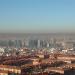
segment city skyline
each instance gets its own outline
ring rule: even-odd
[[[0,0],[0,33],[59,33],[61,32],[66,33],[64,32],[70,33],[75,32],[74,28],[75,26],[75,20],[74,22],[75,18],[75,1],[73,0],[11,0],[13,1],[7,0]]]

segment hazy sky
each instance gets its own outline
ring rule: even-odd
[[[29,32],[27,33],[34,32],[75,32],[75,0],[0,0],[0,32]]]

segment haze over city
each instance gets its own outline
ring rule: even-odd
[[[75,75],[75,0],[0,0],[0,75]]]

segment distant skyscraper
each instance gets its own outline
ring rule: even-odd
[[[29,40],[29,47],[32,48],[37,48],[38,42],[38,40]]]
[[[20,40],[15,40],[15,47],[19,48],[22,47],[22,41]]]
[[[40,47],[42,48],[47,47],[47,41],[45,40],[40,40]]]
[[[38,40],[38,48],[40,48],[40,40]]]
[[[47,41],[47,48],[51,47],[50,46],[50,45]]]

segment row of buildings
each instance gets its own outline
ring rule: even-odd
[[[75,55],[71,55],[59,54],[50,54],[46,55],[42,54],[36,54],[35,56],[34,54],[34,58],[32,55],[24,56],[26,55],[20,56],[16,56],[6,57],[4,56],[0,57],[0,75],[74,75],[75,74]],[[74,74],[72,74],[73,72]]]
[[[38,48],[62,48],[60,49],[65,48],[74,48],[75,46],[75,41],[70,40],[72,41],[67,40],[69,41],[59,41],[55,39],[45,40],[33,39],[29,39],[27,40],[0,40],[0,46],[3,47],[14,47],[18,48],[27,47],[32,49],[35,48],[35,49]]]

